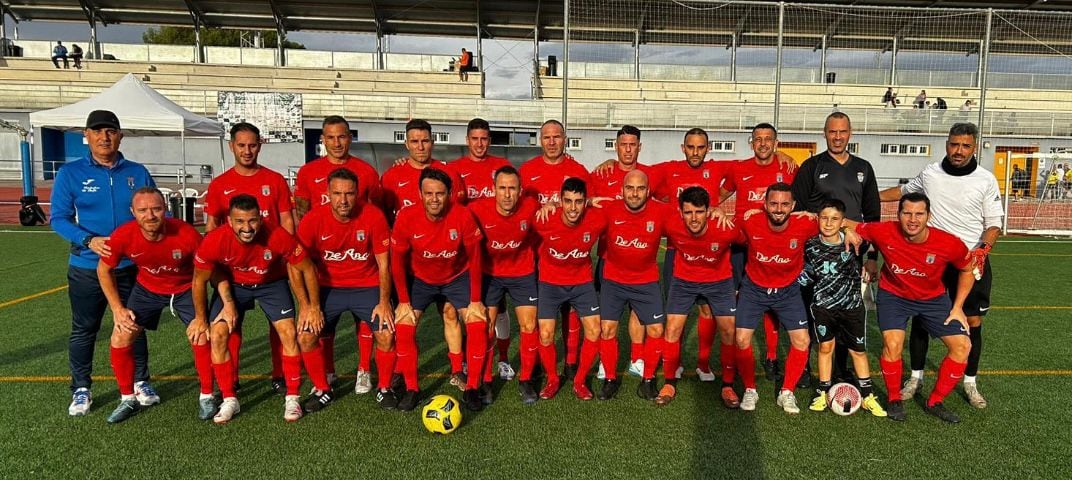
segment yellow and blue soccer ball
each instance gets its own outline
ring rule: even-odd
[[[453,432],[461,425],[462,419],[461,407],[458,401],[450,395],[442,394],[434,396],[427,401],[422,410],[422,422],[425,428],[429,431],[436,434],[448,434]]]

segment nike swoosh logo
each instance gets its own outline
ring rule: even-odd
[[[537,301],[538,299],[538,297],[528,297],[528,300],[531,301]]]
[[[294,310],[292,309],[285,309],[281,311],[281,314],[284,315],[288,314]]]
[[[399,187],[403,187],[407,185],[408,185],[409,181],[405,181],[407,182],[400,182],[396,185]]]
[[[798,325],[803,326],[807,325],[807,320],[802,321],[798,322]]]
[[[322,178],[318,178],[314,179],[314,182],[317,183],[323,183],[326,179],[326,177]]]
[[[980,307],[979,310],[981,312],[985,312],[989,310],[990,309],[989,307],[985,307],[985,308]]]
[[[615,181],[613,182],[608,182],[607,185],[610,186],[616,185],[619,182]]]
[[[542,177],[539,175],[537,176],[535,176],[531,177],[531,181],[535,181]]]
[[[737,308],[730,308],[729,311],[732,312],[736,312],[737,310]]]
[[[754,177],[751,175],[749,176],[742,177],[742,181],[747,181]]]
[[[662,318],[665,315],[663,314],[657,314],[659,315],[654,315],[653,318],[656,319]]]
[[[562,237],[558,236],[550,236],[550,238],[549,239],[553,241],[559,240]]]
[[[416,234],[412,237],[415,239],[419,239],[425,236],[425,234]]]
[[[460,176],[460,177],[464,179],[471,175],[470,173],[463,173],[458,175]]]
[[[224,259],[223,260],[224,263],[230,262],[236,258],[234,257],[229,257]]]
[[[497,226],[496,224],[485,224],[484,227],[486,229],[491,229]]]
[[[144,254],[146,252],[143,252],[135,254],[131,254],[128,256],[132,259],[140,256]]]
[[[598,310],[599,309],[598,305],[597,307],[590,307],[590,310],[593,311],[593,312]]]
[[[752,239],[756,241],[761,240],[764,238],[762,237],[753,236]]]
[[[232,189],[228,190],[224,190],[223,193],[225,195],[229,195],[237,190],[235,189]]]
[[[333,235],[328,235],[326,236],[321,236],[320,239],[321,241],[325,241],[333,237]]]
[[[613,222],[615,223],[613,224],[617,225],[621,225],[626,223],[626,221],[619,221],[617,220]]]

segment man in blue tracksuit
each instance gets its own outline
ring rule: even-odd
[[[81,416],[88,412],[92,402],[90,391],[92,364],[95,343],[107,303],[98,281],[96,270],[99,257],[110,255],[110,248],[106,242],[111,232],[124,223],[133,219],[130,207],[133,194],[139,187],[156,186],[147,169],[142,165],[124,158],[119,149],[122,135],[118,118],[110,111],[96,110],[88,116],[84,133],[90,154],[61,167],[56,175],[51,197],[51,226],[56,233],[71,243],[68,274],[68,290],[72,313],[72,328],[69,340],[69,361],[72,377],[71,387],[73,395],[68,412],[70,416]],[[159,397],[149,383],[147,342],[143,333],[134,344],[136,371],[136,396],[141,405],[148,406],[159,402]],[[137,269],[129,259],[124,259],[114,271],[121,298],[125,302],[134,284]]]

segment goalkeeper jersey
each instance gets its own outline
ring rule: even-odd
[[[845,310],[858,308],[862,305],[861,288],[860,290],[862,264],[859,256],[845,249],[844,238],[842,233],[842,241],[836,244],[830,244],[823,241],[820,234],[808,239],[805,245],[805,276],[813,286],[814,294],[813,305],[830,310]]]

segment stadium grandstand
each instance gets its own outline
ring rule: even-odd
[[[228,122],[227,92],[266,93],[267,103],[297,100],[298,127],[265,146],[262,162],[292,176],[304,162],[317,157],[320,122],[326,115],[345,115],[357,132],[354,151],[384,171],[403,151],[399,134],[406,119],[423,118],[434,123],[438,158],[453,158],[464,152],[465,122],[477,115],[492,122],[494,152],[518,163],[538,152],[536,133],[544,119],[559,118],[568,126],[568,152],[590,168],[613,154],[613,133],[626,122],[645,129],[643,162],[676,158],[682,132],[697,125],[712,132],[711,159],[750,157],[747,134],[755,123],[772,121],[780,130],[781,149],[800,161],[824,148],[821,130],[826,115],[838,110],[852,117],[854,134],[850,150],[874,163],[881,186],[892,186],[942,157],[946,132],[954,122],[970,121],[981,126],[980,163],[995,172],[1007,198],[1010,230],[1072,231],[1068,184],[1049,187],[1046,180],[1072,150],[1072,82],[1066,74],[1072,66],[1072,1],[803,1],[797,2],[584,0],[491,2],[367,0],[325,3],[296,0],[234,1],[0,0],[0,119],[32,131],[32,185],[44,191],[62,159],[80,155],[78,135],[30,125],[29,112],[64,106],[96,95],[129,74],[193,113]],[[196,45],[127,44],[98,42],[98,31],[114,24],[273,31],[282,39],[290,32],[343,32],[375,36],[375,50],[366,52],[249,47],[221,47]],[[144,159],[162,184],[197,190],[225,165],[218,139],[178,138],[130,139],[123,144],[131,157]],[[483,44],[489,40],[531,43],[528,98],[490,98]],[[391,36],[473,39],[476,71],[467,83],[448,70],[450,55],[393,53],[388,47]],[[8,22],[16,26],[33,22],[72,22],[71,35],[57,40],[88,45],[83,69],[55,69],[50,58],[54,41],[19,40]],[[12,181],[1,197],[8,222],[22,192],[15,182],[27,173],[19,158],[19,132],[10,129],[0,132],[0,178]],[[1014,165],[1028,172],[1031,180],[1017,202],[1011,192]],[[897,96],[893,103],[883,101],[887,88]]]

